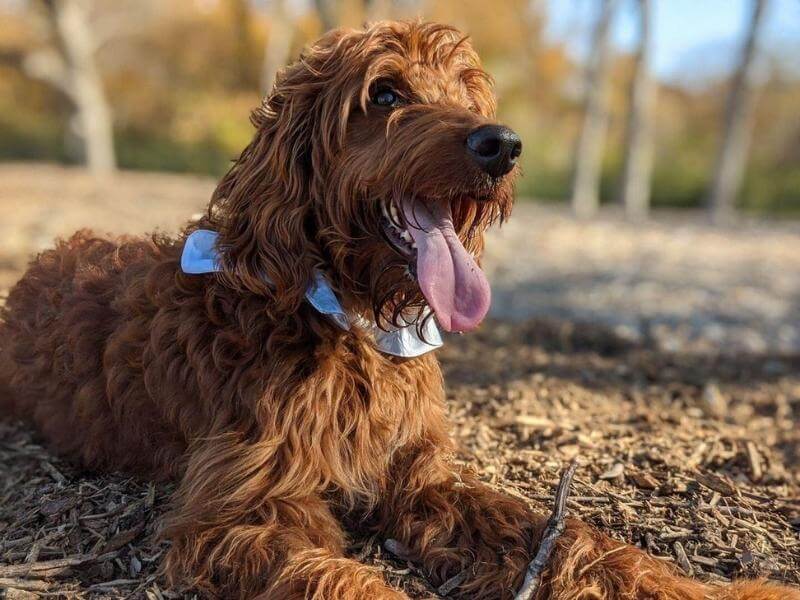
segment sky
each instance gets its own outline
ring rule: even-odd
[[[735,62],[752,8],[752,0],[651,0],[653,7],[653,65],[656,75],[663,80],[691,84],[695,78],[704,79],[726,73]],[[589,35],[599,0],[545,0],[548,14],[547,36],[552,40],[570,40],[577,58],[585,56]],[[796,56],[795,65],[800,72],[800,0],[769,0],[765,17],[762,39],[764,49],[783,56],[787,62]],[[613,24],[612,35],[616,46],[622,49],[630,49],[637,39],[638,31],[635,9],[635,0],[620,0],[621,5]]]

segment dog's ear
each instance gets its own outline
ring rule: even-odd
[[[294,312],[302,301],[315,269],[323,263],[315,240],[317,225],[313,208],[322,187],[326,160],[343,128],[339,116],[346,122],[347,112],[334,109],[340,93],[342,103],[351,92],[335,85],[338,77],[336,54],[342,52],[341,33],[332,32],[281,73],[272,92],[252,114],[251,120],[257,131],[254,138],[219,184],[210,203],[209,218],[220,230],[219,249],[222,256],[223,276],[231,286],[272,297],[277,312]]]

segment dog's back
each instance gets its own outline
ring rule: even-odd
[[[143,413],[128,421],[116,411],[109,398],[109,386],[128,386],[128,392],[146,402],[147,394],[140,394],[143,378],[117,371],[116,375],[104,367],[111,344],[117,354],[128,349],[132,366],[141,361],[140,352],[148,331],[144,323],[155,310],[153,304],[145,301],[148,275],[160,265],[177,260],[172,243],[166,240],[101,238],[84,229],[37,256],[21,279],[12,289],[1,314],[0,329],[0,416],[11,415],[33,422],[58,453],[76,457],[89,467],[113,466],[149,471],[153,457],[146,453],[129,451],[133,444],[141,442],[142,421],[148,420],[147,407],[140,405]]]

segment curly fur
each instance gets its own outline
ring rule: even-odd
[[[222,598],[402,599],[406,595],[389,587],[377,572],[345,556],[346,529],[358,529],[401,541],[435,585],[466,569],[468,576],[454,594],[466,598],[512,598],[545,523],[520,500],[491,490],[472,473],[453,465],[441,372],[433,355],[406,360],[380,354],[365,330],[341,331],[302,301],[313,270],[324,269],[347,309],[387,325],[424,306],[424,298],[406,272],[407,261],[387,243],[379,226],[380,202],[410,196],[452,204],[455,223],[465,246],[477,256],[482,250],[484,229],[510,212],[513,175],[496,181],[481,174],[463,154],[466,133],[494,118],[492,87],[467,39],[449,26],[382,21],[362,30],[339,30],[326,35],[280,75],[272,93],[253,114],[255,137],[217,187],[206,216],[175,239],[166,237],[109,239],[83,231],[38,256],[8,297],[0,327],[0,405],[35,424],[54,449],[92,469],[121,469],[156,479],[181,480],[164,533],[172,542],[164,567],[171,580]],[[800,597],[796,592],[755,581],[717,589],[677,576],[671,568],[576,521],[568,524],[538,598],[705,598],[763,600]],[[183,238],[198,226],[220,231],[223,272],[205,276],[184,275],[178,267]],[[379,81],[391,81],[409,101],[391,112],[369,104],[370,89]]]

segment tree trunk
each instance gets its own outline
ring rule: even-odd
[[[260,84],[259,78],[258,51],[255,46],[253,38],[252,15],[250,0],[228,0],[228,6],[230,14],[235,46],[234,51],[234,63],[231,67],[231,71],[234,77],[233,83],[237,89],[251,90]]]
[[[585,116],[576,151],[571,200],[574,213],[581,218],[591,217],[597,212],[599,205],[599,189],[602,157],[608,120],[607,107],[608,68],[610,55],[609,48],[609,32],[611,20],[618,0],[603,0],[600,14],[594,33],[587,72],[586,86]]]
[[[646,217],[649,211],[651,178],[653,158],[652,123],[653,86],[650,73],[651,31],[651,0],[639,0],[638,4],[640,21],[640,39],[636,54],[634,71],[630,93],[630,103],[626,135],[625,156],[619,198],[625,209],[627,217],[632,220],[640,220]]]
[[[51,0],[45,3],[61,48],[66,69],[66,80],[70,96],[75,106],[79,123],[86,163],[92,172],[101,175],[113,172],[116,167],[116,160],[113,139],[113,129],[111,112],[94,59],[94,52],[96,47],[88,20],[87,8],[82,0]]]
[[[728,98],[722,142],[717,156],[708,203],[714,222],[730,221],[733,217],[736,199],[740,190],[746,165],[751,133],[750,124],[753,106],[753,91],[752,87],[753,67],[763,15],[767,4],[767,0],[753,0],[753,8],[745,43]]]
[[[337,25],[336,10],[335,3],[331,0],[314,0],[314,4],[315,6],[324,31],[327,31],[336,27]]]
[[[524,83],[527,94],[532,102],[534,93],[537,89],[538,81],[537,61],[542,45],[542,33],[544,20],[539,0],[528,0],[521,8],[521,21],[524,27],[526,47],[524,54]]]
[[[278,71],[286,65],[289,59],[289,54],[291,50],[292,34],[292,27],[286,13],[285,0],[272,0],[269,18],[269,30],[262,70],[261,83],[261,89],[267,96],[271,93]]]

